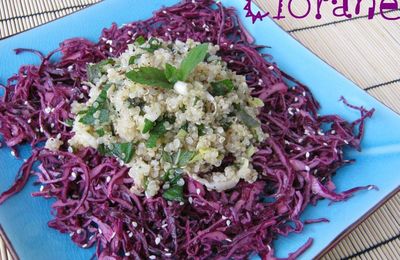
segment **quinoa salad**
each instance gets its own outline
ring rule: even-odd
[[[24,65],[0,87],[4,90],[0,100],[0,149],[9,149],[12,155],[23,160],[12,185],[0,194],[0,206],[28,196],[15,196],[34,180],[35,190],[32,194],[35,203],[53,214],[46,226],[60,233],[33,232],[46,248],[35,248],[41,259],[69,258],[76,253],[91,254],[100,260],[161,259],[217,260],[247,259],[257,255],[262,259],[276,259],[274,242],[281,236],[302,232],[306,224],[330,222],[323,217],[304,219],[303,210],[323,199],[333,202],[346,201],[358,191],[374,189],[372,184],[337,192],[333,177],[340,168],[354,162],[345,152],[350,148],[360,150],[366,122],[375,112],[349,103],[343,98],[341,104],[361,114],[357,120],[349,122],[337,115],[319,115],[320,105],[309,88],[280,69],[264,46],[257,42],[242,24],[234,8],[226,7],[214,0],[184,0],[178,4],[158,10],[149,18],[103,29],[97,41],[81,38],[72,38],[61,42],[58,48],[46,55],[31,49],[16,49],[16,53],[33,53],[39,57],[40,63]],[[64,251],[51,249],[53,234],[57,244],[65,243],[64,235],[79,247]],[[293,252],[288,252],[288,259],[295,259],[311,246],[314,240],[310,236]],[[34,220],[29,228],[41,231],[47,224]],[[32,150],[28,157],[19,151],[26,146]],[[29,216],[35,219],[40,212],[32,211]],[[12,222],[18,226],[20,219],[16,217]],[[48,257],[48,251],[60,257]]]
[[[185,41],[165,42],[161,39],[151,38],[147,41],[141,36],[119,57],[91,65],[91,81],[84,83],[90,89],[89,93],[90,99],[85,103],[72,103],[72,111],[77,114],[72,130],[75,134],[68,142],[73,149],[92,147],[104,153],[108,152],[114,155],[130,168],[129,175],[135,181],[131,190],[138,195],[154,196],[161,190],[165,197],[182,201],[183,174],[187,175],[203,184],[208,188],[220,191],[232,188],[242,179],[250,183],[256,181],[257,173],[249,162],[259,143],[266,139],[257,116],[263,103],[260,99],[251,97],[245,78],[228,69],[226,64],[216,54],[220,46],[207,43],[201,44],[189,39]],[[167,75],[168,68],[184,70],[186,66],[193,66],[185,78],[155,82],[150,79],[157,72]],[[217,171],[212,170],[220,166],[227,157],[231,159],[231,165]],[[149,72],[147,84],[136,77],[137,73]],[[53,138],[47,142],[47,147],[56,149]],[[198,55],[200,59],[193,61]]]

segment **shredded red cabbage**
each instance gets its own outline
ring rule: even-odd
[[[17,74],[11,77],[4,88],[5,93],[0,103],[0,131],[6,145],[16,153],[19,144],[30,143],[34,150],[33,155],[22,165],[17,182],[0,196],[0,203],[21,190],[33,171],[44,188],[32,195],[56,199],[52,206],[54,217],[47,225],[64,233],[69,233],[73,242],[85,248],[96,245],[98,259],[141,259],[153,256],[159,259],[243,259],[254,251],[264,259],[273,259],[272,241],[278,236],[302,231],[304,224],[329,221],[325,219],[314,219],[301,222],[299,217],[307,205],[314,204],[321,198],[337,201],[346,200],[356,191],[375,187],[359,187],[336,194],[332,177],[337,169],[353,161],[344,159],[343,147],[347,145],[359,149],[364,130],[364,120],[372,115],[374,111],[345,104],[361,113],[360,119],[350,123],[335,115],[318,116],[317,112],[319,105],[307,88],[281,71],[268,55],[258,53],[262,46],[253,45],[253,39],[241,24],[233,9],[224,7],[209,0],[185,2],[156,12],[153,17],[145,21],[134,22],[119,28],[114,24],[108,29],[104,29],[99,41],[94,43],[82,38],[69,39],[63,42],[58,49],[46,56],[34,50],[18,49],[17,53],[25,51],[33,52],[40,56],[42,63],[38,66],[30,65],[22,66]],[[200,184],[188,178],[184,196],[190,203],[181,204],[168,202],[160,196],[153,198],[138,197],[129,191],[133,180],[127,175],[128,169],[111,157],[104,157],[92,148],[69,153],[65,144],[56,152],[37,147],[38,143],[58,135],[64,143],[73,135],[67,122],[74,117],[69,108],[73,101],[85,102],[88,92],[81,86],[86,77],[86,64],[97,62],[106,58],[119,56],[138,35],[158,37],[169,40],[192,38],[197,41],[219,44],[221,48],[219,55],[229,64],[229,68],[245,76],[254,96],[263,100],[265,104],[259,116],[263,129],[271,135],[259,148],[252,161],[253,165],[259,172],[259,180],[252,184],[242,182],[235,188],[224,192],[208,191]],[[288,256],[293,260],[313,244],[311,238],[296,252]],[[59,50],[62,54],[61,60],[52,63],[49,58]],[[36,170],[33,166],[35,162],[41,163]],[[294,86],[288,87],[287,81],[291,81]]]

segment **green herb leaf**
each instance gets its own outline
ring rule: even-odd
[[[170,83],[166,77],[163,71],[156,68],[150,67],[142,67],[135,70],[130,71],[126,73],[127,78],[134,82],[139,83],[145,85],[163,88],[166,89],[172,89],[174,85]]]
[[[143,187],[144,185],[144,190],[148,190],[147,189],[149,183],[149,179],[148,176],[144,176],[144,183]]]
[[[199,124],[201,125],[197,125],[198,135],[198,136],[202,136],[206,135],[205,125],[203,124]]]
[[[71,119],[67,119],[64,123],[65,124],[69,127],[72,127],[74,122],[75,121]]]
[[[226,120],[221,120],[221,121],[220,123],[224,130],[226,131],[231,127],[232,123],[232,122],[229,121],[225,119]]]
[[[172,185],[176,185],[178,180],[180,179],[183,172],[184,171],[180,168],[172,168],[168,170],[167,171],[162,177],[162,179],[164,182],[168,182],[172,187]]]
[[[238,117],[247,127],[252,128],[258,127],[260,125],[259,121],[258,121],[248,114],[243,108],[239,107],[236,109],[236,113]]]
[[[149,132],[154,126],[154,122],[151,121],[146,118],[145,121],[145,122],[142,132],[144,134]]]
[[[162,180],[165,182],[169,180],[171,178],[169,178],[173,171],[173,169],[169,169],[169,171],[168,169],[162,177]]]
[[[196,105],[199,100],[200,102],[200,98],[196,96],[194,102],[193,106],[195,106]]]
[[[163,118],[162,120],[158,120],[157,119],[156,124],[150,132],[151,134],[155,134],[162,135],[166,133],[167,132],[165,127],[164,125],[165,121]]]
[[[172,154],[172,161],[173,165],[177,165],[178,163],[181,151],[181,150],[180,148],[177,152]]]
[[[111,152],[113,155],[119,158],[124,162],[126,163],[130,162],[135,151],[134,146],[132,143],[121,143],[120,144],[116,144],[112,145],[114,146]]]
[[[107,109],[101,109],[99,115],[99,121],[101,124],[107,122],[108,122],[109,116],[109,110]]]
[[[129,65],[135,64],[137,59],[141,57],[141,54],[136,54],[138,55],[131,56],[129,60]]]
[[[92,64],[88,64],[87,69],[87,77],[88,81],[92,82],[94,79],[100,77],[102,73],[105,73],[104,68],[105,65],[110,64],[114,65],[115,63],[116,62],[112,59],[108,59],[104,60],[99,62],[100,63]]]
[[[91,108],[87,110],[85,114],[80,118],[79,122],[80,122],[86,125],[94,125],[95,120],[94,115],[94,114],[97,110],[91,107]]]
[[[142,36],[138,36],[140,37],[137,37],[134,43],[137,45],[141,46],[142,45],[146,42],[146,39]]]
[[[183,202],[184,201],[183,196],[183,186],[175,185],[170,188],[164,191],[163,195],[162,195],[166,200]]]
[[[112,155],[122,160],[123,162],[128,163],[130,162],[132,158],[135,151],[134,144],[130,143],[116,143],[118,144],[113,144],[113,148],[111,149],[105,145],[104,144],[100,144],[97,149],[100,154],[103,155]]]
[[[164,162],[172,163],[172,158],[170,154],[171,153],[168,153],[164,151],[162,153],[162,158]]]
[[[109,114],[107,98],[107,92],[110,87],[110,85],[106,85],[100,93],[99,95],[93,104],[93,105],[89,106],[87,110],[79,114],[83,114],[79,121],[80,122],[86,125],[94,125],[96,119],[94,116],[95,113],[99,111],[99,117],[97,118],[101,124],[105,123],[109,121]]]
[[[175,170],[175,174],[176,175],[171,176],[170,179],[169,183],[172,185],[177,185],[178,180],[182,178],[181,175],[181,173],[177,172],[176,171],[177,170],[179,169],[177,169]],[[180,168],[179,170],[181,170]]]
[[[159,135],[153,134],[152,136],[152,133],[146,143],[146,147],[149,148],[155,148],[157,144],[157,141],[159,137]]]
[[[164,135],[167,131],[165,128],[164,123],[166,121],[162,120],[158,120],[155,125],[150,132],[150,136],[148,140],[147,139],[146,147],[148,148],[152,148],[156,147],[157,141],[160,137]]]
[[[185,130],[181,129],[180,129],[177,134],[176,137],[181,140],[186,137],[187,133],[188,134]]]
[[[142,98],[136,97],[134,98],[128,98],[127,101],[129,104],[129,108],[137,107],[137,106],[142,109],[145,105],[146,103]]]
[[[102,127],[101,129],[97,129],[96,132],[97,133],[99,137],[103,137],[105,135],[105,131]]]
[[[82,110],[77,113],[79,115],[81,115],[87,113],[88,110]]]
[[[224,96],[229,93],[234,89],[234,86],[231,80],[225,79],[227,80],[224,80],[212,83],[211,84],[212,87],[210,91],[210,94],[214,96]]]
[[[184,81],[186,81],[188,77],[190,74],[200,62],[204,61],[205,58],[208,51],[208,44],[201,44],[195,47],[196,48],[191,49],[186,57],[182,62],[179,69],[179,80]]]
[[[148,51],[148,52],[153,53],[162,46],[162,44],[159,40],[155,38],[151,38],[149,41],[149,47],[143,48],[141,49]]]
[[[178,72],[177,68],[172,65],[168,64],[166,64],[165,75],[168,81],[174,84],[175,83],[178,81]]]
[[[103,155],[103,156],[108,154],[108,150],[104,144],[99,144],[97,149],[100,154]]]
[[[177,165],[178,167],[182,167],[187,165],[192,159],[196,154],[196,152],[188,151],[181,151],[179,157]]]
[[[187,122],[183,125],[182,125],[180,129],[184,130],[184,131],[188,132],[189,123]]]
[[[165,115],[164,118],[164,122],[169,122],[170,124],[174,124],[176,120],[176,117],[173,115]]]

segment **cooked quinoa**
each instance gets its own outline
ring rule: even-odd
[[[145,41],[143,38],[128,46],[128,50],[118,58],[101,62],[88,67],[89,81],[84,84],[90,88],[90,99],[85,103],[73,103],[73,112],[77,114],[73,124],[74,137],[68,141],[72,148],[91,147],[98,149],[102,153],[116,156],[124,164],[130,168],[129,174],[134,180],[132,192],[152,197],[160,191],[167,198],[175,199],[174,195],[181,190],[185,183],[183,175],[187,175],[203,184],[208,188],[220,191],[232,188],[242,179],[248,182],[254,182],[258,177],[250,162],[258,144],[266,138],[257,119],[259,107],[263,106],[262,101],[251,97],[244,77],[230,70],[217,54],[220,46],[207,44],[205,59],[197,64],[184,80],[174,79],[169,87],[168,82],[158,88],[157,83],[146,84],[142,83],[143,71],[165,71],[172,68],[183,71],[193,53],[205,46],[190,39],[185,42],[167,42],[153,38]],[[226,157],[231,158],[232,162],[221,171],[220,167]],[[135,75],[141,80],[133,79]]]

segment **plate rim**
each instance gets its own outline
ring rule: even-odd
[[[10,240],[9,240],[5,231],[1,225],[0,223],[0,238],[3,242],[6,250],[7,251],[9,252],[12,258],[12,260],[18,260],[20,259]]]

